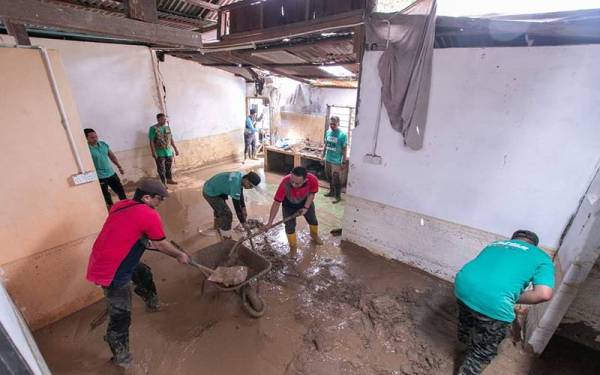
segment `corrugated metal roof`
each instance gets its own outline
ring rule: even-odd
[[[160,23],[174,27],[191,30],[214,25],[217,19],[217,12],[183,0],[157,0],[157,7]],[[51,0],[55,2],[65,3],[74,6],[84,8],[89,11],[110,15],[124,16],[125,6],[123,0]],[[217,5],[227,5],[239,0],[204,0]]]

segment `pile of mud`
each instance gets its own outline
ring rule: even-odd
[[[365,374],[389,375],[396,374],[425,374],[450,373],[452,366],[448,358],[435,352],[420,335],[413,315],[418,298],[423,298],[414,289],[383,293],[373,293],[354,275],[348,275],[344,265],[328,258],[318,259],[318,263],[303,272],[294,269],[293,262],[271,247],[268,241],[260,243],[261,253],[273,263],[273,268],[267,278],[270,282],[295,290],[297,307],[294,316],[295,320],[306,327],[302,348],[298,351],[286,368],[286,375]]]

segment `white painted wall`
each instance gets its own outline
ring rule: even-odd
[[[126,45],[33,38],[31,43],[58,50],[63,61],[77,104],[83,127],[92,127],[116,152],[148,146],[147,135],[148,128],[156,122],[155,115],[161,111],[151,57],[151,51],[148,47]],[[230,73],[166,55],[166,61],[158,64],[166,90],[167,109],[175,140],[186,140],[224,133],[243,128],[245,104],[245,85],[243,80]]]
[[[359,124],[354,133],[348,191],[350,198],[354,197],[476,229],[495,235],[508,236],[517,228],[527,228],[537,232],[543,245],[555,248],[565,225],[578,206],[578,202],[591,180],[600,155],[600,107],[596,104],[600,93],[600,45],[582,46],[458,49],[439,49],[434,51],[432,86],[424,149],[413,151],[402,145],[402,136],[391,128],[385,110],[382,114],[377,153],[383,157],[383,165],[366,164],[362,157],[371,151],[379,101],[380,83],[377,73],[377,62],[381,52],[366,52],[363,62]],[[393,247],[393,237],[401,238],[406,229],[400,226],[387,234],[389,245],[371,246],[373,250],[403,260],[402,253],[416,255],[425,264],[439,264],[432,268],[449,278],[467,260],[477,254],[479,248],[446,247],[443,233],[436,242],[410,248]],[[345,226],[355,231],[344,231],[347,239],[368,243],[369,234],[356,223],[351,203],[346,212]],[[363,222],[371,220],[373,225],[386,218],[374,211],[372,215],[360,218]],[[454,231],[447,236],[464,235]],[[419,235],[427,236],[426,230]]]
[[[206,67],[194,62],[170,56],[166,56],[165,62],[159,65],[166,87],[166,103],[171,125],[176,136],[182,139],[190,139],[233,131],[237,129],[242,130],[245,125],[245,81],[227,72],[213,68]]]
[[[160,110],[150,53],[147,47],[139,46],[32,38],[32,44],[39,45],[58,50],[64,65],[77,105],[83,127],[90,127],[97,131],[101,139],[105,141],[116,151],[128,150],[147,145],[147,131],[149,126],[156,122],[155,116]],[[175,137],[179,136],[178,131],[174,130]],[[177,130],[177,124],[173,123],[173,128]]]

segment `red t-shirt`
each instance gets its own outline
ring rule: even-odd
[[[285,176],[280,183],[274,198],[275,201],[279,202],[283,202],[284,205],[294,207],[299,207],[303,205],[310,193],[317,194],[319,186],[317,177],[308,172],[304,185],[298,188],[292,187],[290,180],[290,175]]]
[[[88,265],[87,274],[87,280],[102,286],[109,286],[112,282],[117,271],[139,239],[143,236],[150,240],[157,241],[165,239],[161,218],[157,211],[148,205],[127,199],[120,201],[112,206],[107,219],[93,246]]]

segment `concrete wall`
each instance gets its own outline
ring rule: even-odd
[[[0,137],[0,146],[4,154],[4,182],[0,186],[3,205],[0,217],[0,236],[3,246],[0,256],[0,264],[8,291],[30,325],[35,329],[62,317],[100,298],[100,290],[84,280],[89,251],[107,213],[97,182],[73,187],[69,183],[70,176],[78,172],[39,51],[33,50],[0,48],[0,77],[4,94],[0,96],[0,120],[3,125],[4,136]],[[52,61],[76,142],[86,169],[92,170],[93,166],[81,128],[81,124],[74,99],[58,54],[51,52]]]
[[[155,166],[149,150],[147,135],[148,128],[156,122],[155,115],[162,111],[156,77],[165,88],[166,96],[166,109],[176,141],[182,156],[176,159],[176,168],[180,170],[202,166],[215,161],[233,160],[239,156],[243,147],[243,134],[245,103],[245,82],[234,75],[217,69],[204,67],[196,63],[168,56],[164,62],[159,62],[156,76],[152,61],[152,52],[148,47],[125,45],[32,38],[32,43],[56,49],[60,52],[78,107],[83,127],[94,128],[99,134],[100,138],[108,143],[117,154],[126,171],[124,179],[134,181],[144,176],[155,175]]]
[[[449,280],[464,263],[475,256],[484,244],[499,237],[508,236],[517,228],[527,228],[538,232],[543,246],[556,249],[560,235],[590,182],[600,155],[600,134],[597,130],[600,114],[596,99],[600,94],[599,78],[600,46],[463,49],[434,50],[432,88],[424,148],[416,152],[402,146],[402,136],[391,128],[385,109],[382,114],[377,153],[383,157],[381,165],[368,164],[363,158],[371,150],[379,100],[380,82],[377,73],[377,62],[381,52],[367,52],[363,61],[358,126],[354,133],[344,228],[344,238],[389,257],[398,259],[427,270]]]

